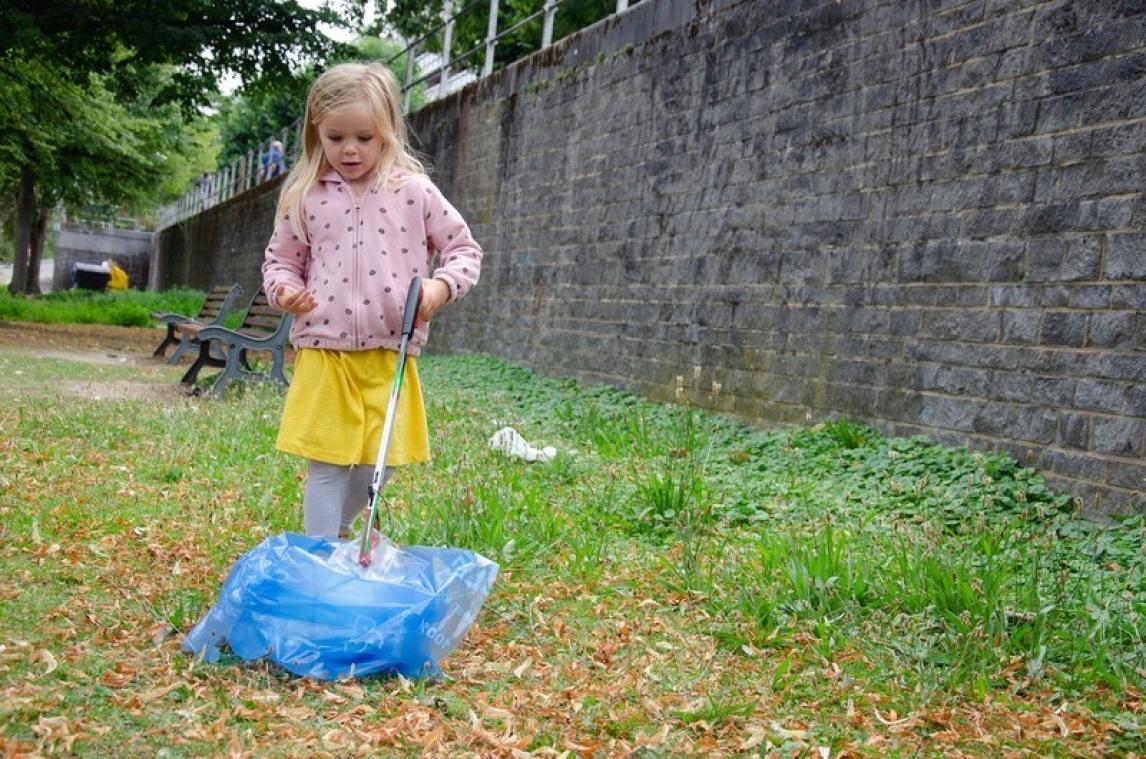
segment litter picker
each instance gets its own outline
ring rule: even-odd
[[[381,526],[378,510],[388,451],[391,441],[401,388],[403,383],[408,347],[414,331],[414,323],[421,297],[421,278],[417,275],[411,280],[403,314],[399,351],[382,433],[379,453],[369,490],[369,512],[363,527],[359,551],[358,563],[365,568],[370,565],[372,548],[371,533],[376,525]]]

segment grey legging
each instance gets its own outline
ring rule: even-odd
[[[343,466],[310,460],[303,500],[304,529],[307,536],[332,538],[340,536],[349,536],[349,528],[356,517],[368,504],[368,491],[373,475],[374,465],[359,465]],[[393,467],[385,467],[381,485],[385,484],[393,471]]]

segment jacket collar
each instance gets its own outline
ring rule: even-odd
[[[345,184],[345,181],[337,171],[332,168],[329,169],[319,177],[319,182],[329,182],[339,184]],[[391,168],[387,182],[391,180],[403,180],[409,177],[409,173],[395,168]]]

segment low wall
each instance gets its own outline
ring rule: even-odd
[[[111,259],[128,274],[130,286],[143,289],[148,283],[153,234],[151,232],[138,230],[96,229],[79,226],[65,225],[60,228],[57,235],[51,288],[54,292],[72,287],[71,270],[74,263],[102,264],[106,260]]]

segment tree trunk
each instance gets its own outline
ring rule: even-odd
[[[29,260],[25,293],[33,295],[42,295],[39,281],[42,257],[47,228],[49,213],[45,208],[34,211],[34,222],[32,229]]]
[[[12,280],[9,284],[9,292],[14,295],[25,294],[27,290],[27,283],[35,210],[35,178],[29,166],[25,164],[21,167],[19,184],[17,194],[15,228],[15,245]]]

